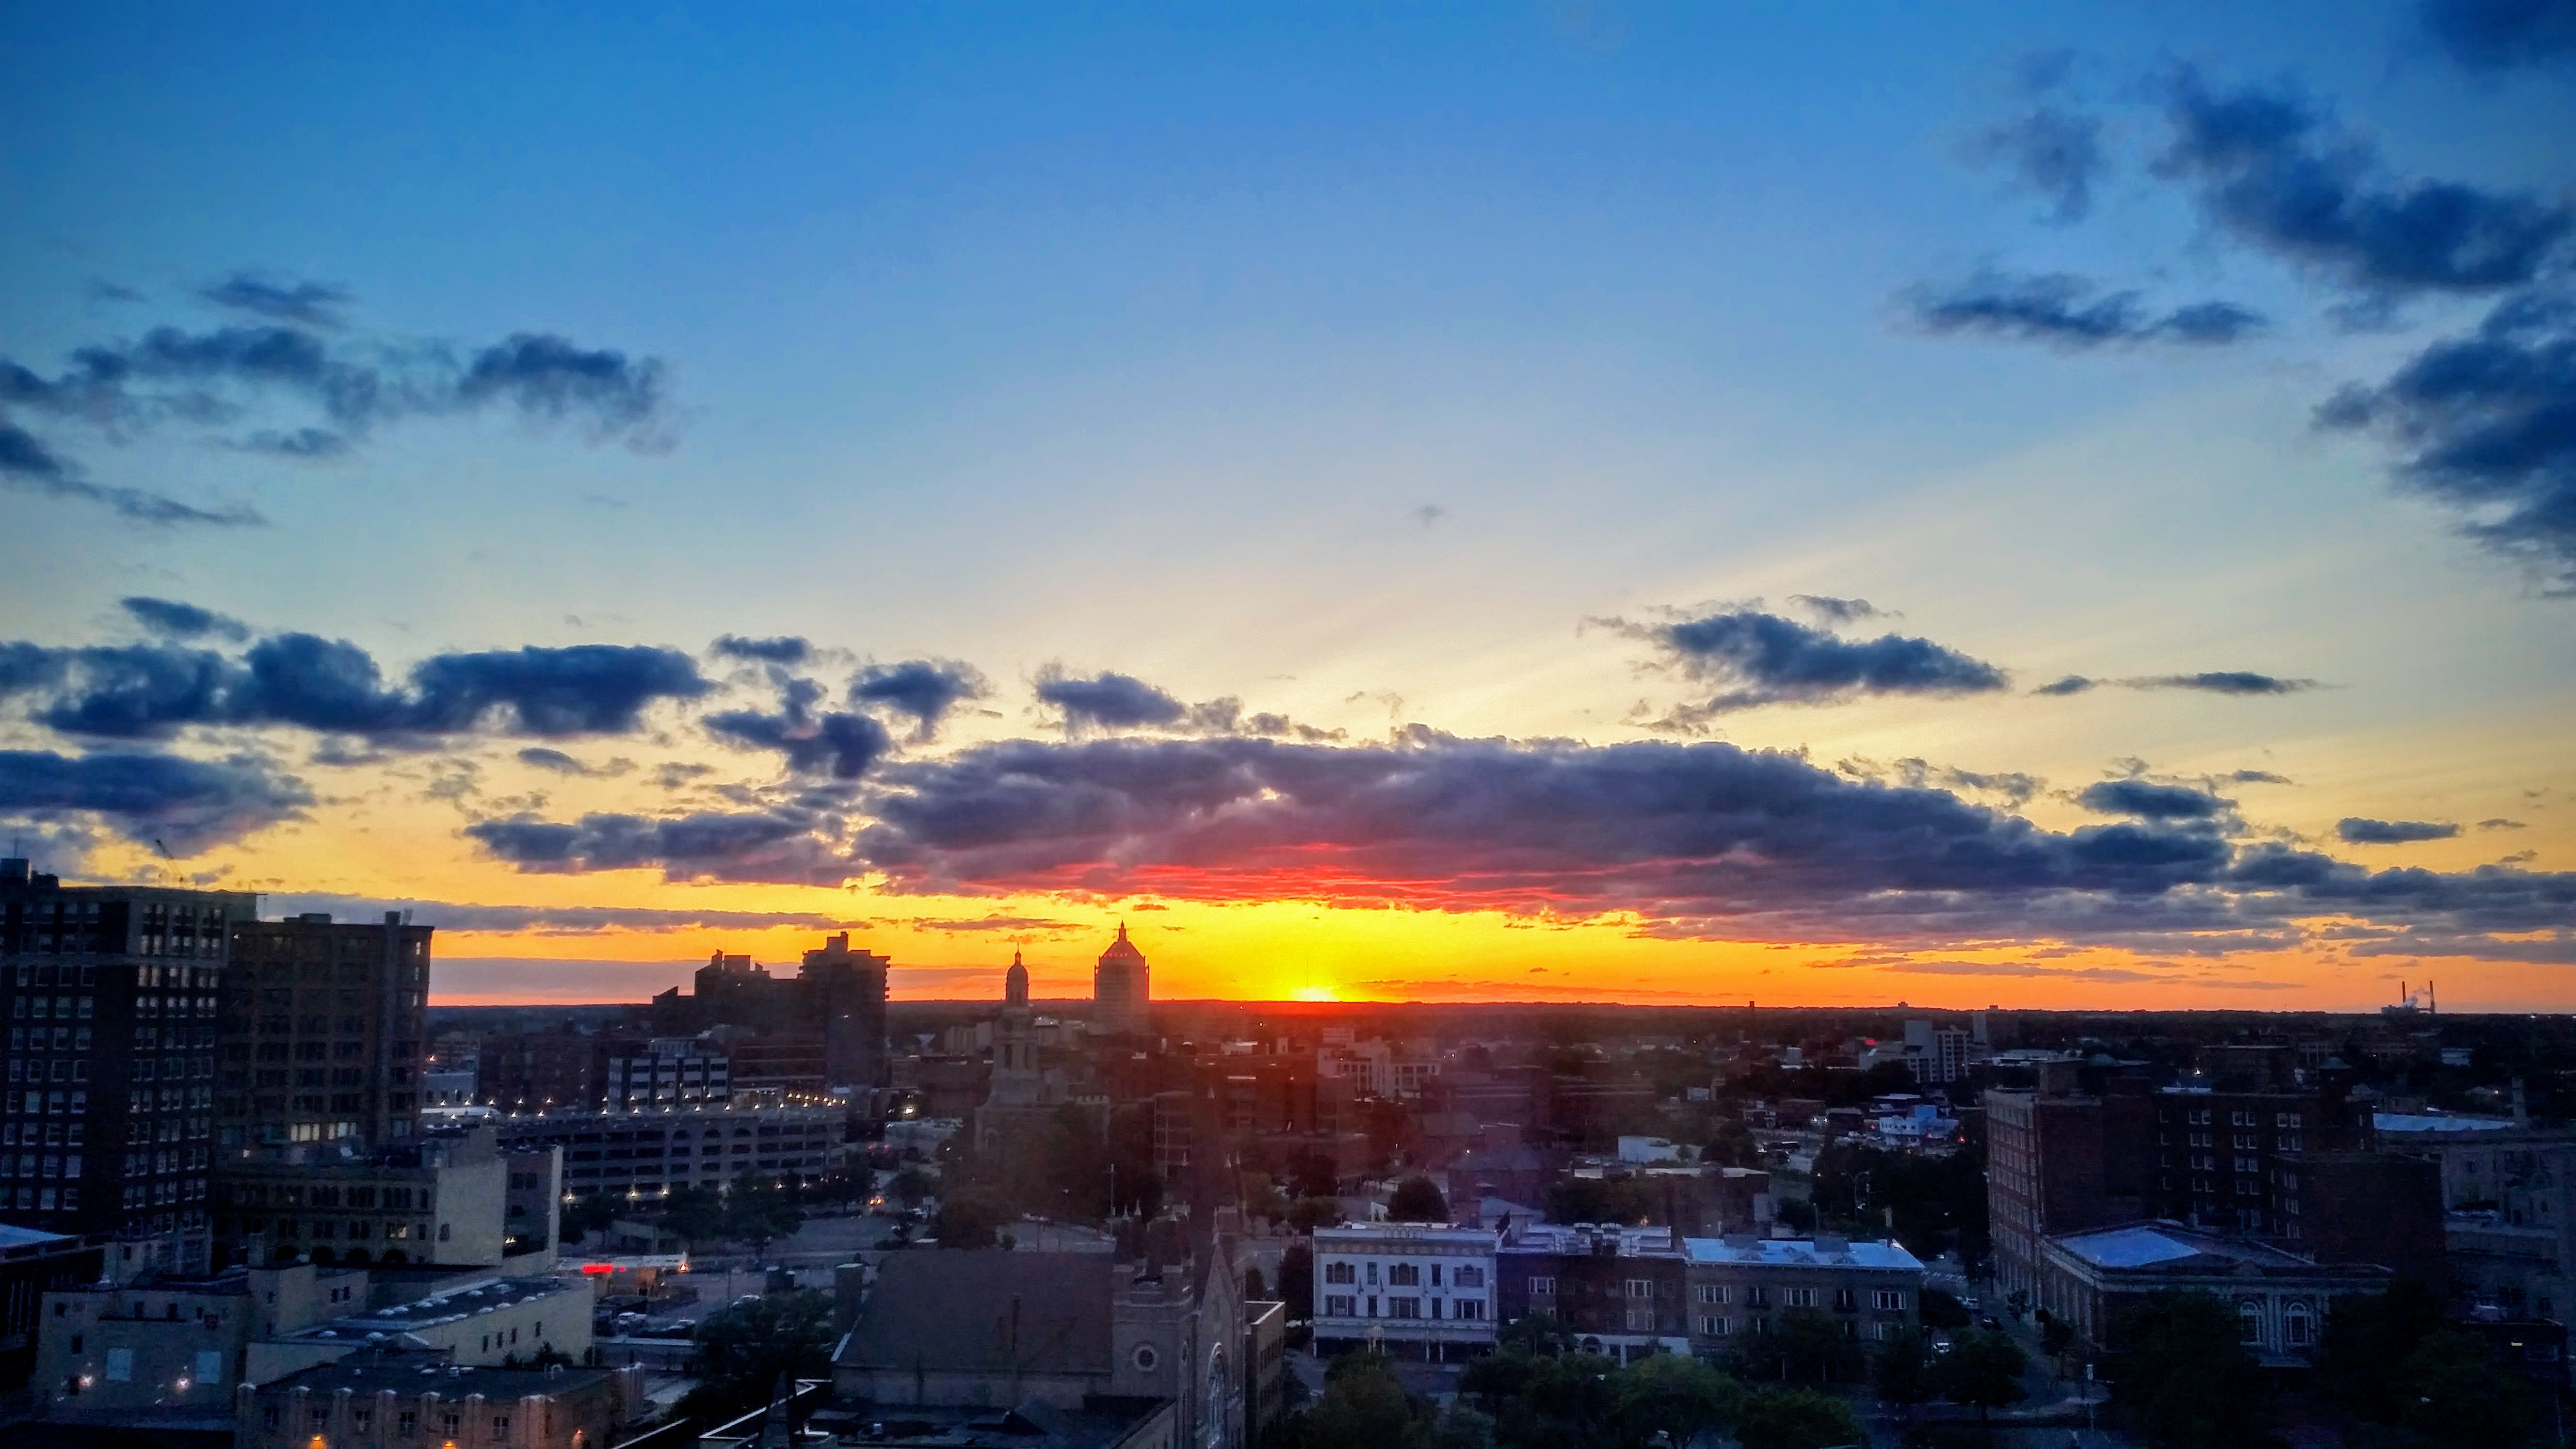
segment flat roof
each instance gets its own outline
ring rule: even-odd
[[[496,1280],[447,1291],[407,1303],[346,1316],[282,1336],[299,1339],[363,1337],[370,1332],[398,1335],[569,1292],[572,1286],[553,1276]]]
[[[2507,1118],[2444,1116],[2424,1114],[2375,1113],[2373,1118],[2376,1131],[2405,1133],[2490,1131],[2507,1130],[2526,1125]]]
[[[79,1243],[78,1239],[70,1235],[49,1232],[0,1223],[0,1252],[29,1248],[37,1248]]]
[[[587,1386],[617,1370],[605,1368],[569,1367],[543,1370],[461,1366],[445,1363],[442,1355],[416,1353],[395,1355],[358,1354],[259,1385],[261,1394],[280,1394],[300,1386],[324,1397],[343,1387],[362,1395],[386,1389],[405,1396],[437,1392],[445,1399],[458,1400],[477,1392],[496,1405],[532,1395],[555,1395]]]
[[[1854,1240],[1837,1247],[1820,1247],[1814,1239],[1762,1239],[1684,1238],[1682,1247],[1691,1262],[1776,1267],[1859,1267],[1876,1269],[1921,1271],[1923,1263],[1894,1240]]]
[[[2202,1260],[2212,1267],[2239,1265],[2308,1268],[2317,1266],[2286,1252],[2251,1241],[2198,1232],[2171,1223],[2144,1223],[2051,1237],[2050,1241],[2088,1262],[2104,1268],[2144,1268]]]

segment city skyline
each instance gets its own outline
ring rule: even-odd
[[[19,12],[0,27],[30,72],[0,103],[14,207],[0,233],[0,836],[64,879],[260,892],[262,915],[410,913],[441,940],[432,1003],[641,1001],[720,952],[780,965],[837,931],[885,957],[895,999],[996,999],[1016,946],[1040,998],[1080,997],[1109,938],[1132,930],[1160,998],[2371,1010],[2430,977],[2452,1010],[2566,1010],[2576,952],[2576,458],[2566,437],[2576,220],[2562,147],[2576,113],[2565,54],[2470,5],[2337,6],[1718,17],[1636,6],[1464,15],[969,17],[869,13],[651,18]]]

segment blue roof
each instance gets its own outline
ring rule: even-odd
[[[1713,1238],[1685,1238],[1684,1249],[1689,1261],[1786,1267],[1851,1266],[1878,1269],[1921,1271],[1923,1263],[1894,1241],[1856,1240],[1836,1249],[1820,1249],[1813,1239],[1759,1239],[1748,1242]]]

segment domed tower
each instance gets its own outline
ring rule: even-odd
[[[1024,1010],[1029,1007],[1029,976],[1020,952],[1015,949],[1014,960],[1006,975],[1005,1008]]]
[[[1094,985],[1094,1024],[1098,1029],[1112,1033],[1142,1035],[1147,1032],[1147,1016],[1150,999],[1149,966],[1144,956],[1132,942],[1122,921],[1115,941],[1097,960]]]

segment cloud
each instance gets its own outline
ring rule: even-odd
[[[2477,828],[2481,830],[2519,830],[2527,827],[2525,822],[2499,817],[2477,821]]]
[[[1802,594],[1790,595],[1790,602],[1807,610],[1829,624],[1839,626],[1893,615],[1878,608],[1865,599]]]
[[[711,651],[720,657],[788,666],[803,664],[812,652],[810,644],[803,637],[787,636],[755,638],[726,634],[714,641]]]
[[[119,601],[121,607],[148,630],[172,639],[189,640],[211,635],[235,641],[246,640],[250,631],[240,621],[198,606],[146,596],[128,596]]]
[[[705,879],[835,883],[849,873],[846,863],[818,844],[816,834],[827,822],[810,812],[781,807],[747,812],[708,811],[654,820],[628,814],[592,813],[572,824],[550,823],[525,814],[470,823],[462,832],[498,859],[530,873],[572,873],[658,867],[670,881]]]
[[[1034,691],[1041,703],[1059,711],[1061,726],[1069,737],[1089,732],[1180,726],[1189,721],[1191,710],[1180,699],[1133,676],[1107,671],[1089,678],[1073,677],[1058,663],[1047,664],[1037,674]]]
[[[970,665],[951,660],[929,659],[887,664],[871,664],[861,669],[849,684],[848,697],[853,706],[882,705],[914,720],[913,741],[927,742],[934,738],[940,721],[959,704],[988,697],[992,691],[988,679]]]
[[[1921,284],[1899,296],[1913,326],[1936,337],[1972,333],[2010,340],[2039,342],[2065,352],[2160,342],[2209,347],[2243,341],[2269,326],[2263,315],[2234,303],[2212,301],[2181,306],[2156,315],[2141,305],[2138,292],[2120,291],[2097,296],[2094,284],[2066,274],[2014,276],[1984,270],[1964,282],[1941,286]]]
[[[1974,141],[1971,150],[1979,159],[2009,167],[2018,186],[2050,202],[2052,219],[2062,224],[2080,220],[2089,213],[2093,186],[2106,167],[2101,121],[2052,106],[2041,106],[2024,115],[1992,127]]]
[[[2287,260],[2361,296],[2368,310],[2423,292],[2480,293],[2530,283],[2571,228],[2570,210],[2523,193],[2492,192],[2460,183],[2391,180],[2369,143],[2330,131],[2326,114],[2304,97],[2288,89],[2213,91],[2195,69],[2176,70],[2164,88],[2173,140],[2156,165],[2160,174],[2190,185],[2205,216],[2239,241]]]
[[[710,687],[687,656],[673,650],[640,646],[588,645],[435,655],[413,666],[408,690],[385,689],[376,661],[356,644],[300,633],[263,637],[239,657],[170,643],[57,649],[23,643],[0,645],[9,667],[0,670],[0,696],[41,695],[30,717],[59,732],[104,737],[160,737],[194,725],[284,725],[381,739],[488,731],[544,737],[632,732],[646,706],[662,698],[696,698]]]
[[[906,922],[912,929],[945,932],[1056,932],[1092,929],[1084,923],[1039,917],[996,914],[978,918],[924,918]]]
[[[2273,772],[2249,769],[2241,769],[2223,777],[2227,782],[2237,784],[2264,784],[2288,786],[2295,783],[2288,778]]]
[[[2479,73],[2495,73],[2519,67],[2543,67],[2576,61],[2576,4],[2566,0],[2423,0],[2418,13],[2426,32],[2461,66]]]
[[[2061,697],[2084,693],[2100,687],[2114,687],[2133,690],[2180,690],[2235,696],[2279,695],[2302,692],[2322,687],[2317,680],[2274,676],[2247,671],[2207,671],[2193,674],[2175,674],[2114,679],[2096,679],[2078,675],[2068,675],[2032,691],[2036,695]]]
[[[241,450],[308,461],[352,453],[377,427],[400,419],[448,417],[506,408],[529,422],[576,422],[594,442],[620,438],[641,449],[668,443],[670,408],[664,364],[609,349],[584,348],[553,334],[521,333],[464,354],[444,342],[391,338],[332,339],[322,334],[337,323],[336,293],[237,277],[206,293],[221,304],[268,320],[199,331],[164,325],[133,338],[74,348],[64,369],[50,376],[0,357],[0,407],[38,412],[117,444],[152,428],[179,425]],[[98,503],[143,522],[234,525],[261,521],[248,509],[205,510],[141,490],[88,483],[72,461],[10,420],[0,417],[0,482],[28,491]],[[256,428],[238,439],[223,432],[255,407],[302,406],[320,413],[312,424]]]
[[[524,765],[566,775],[581,775],[589,773],[587,768],[580,760],[562,751],[546,747],[528,747],[517,752],[517,757]]]
[[[2345,817],[2335,827],[2338,838],[2349,844],[2378,845],[2411,843],[2454,838],[2460,834],[2460,828],[2454,823],[2414,821],[2386,821],[2357,817]]]
[[[345,289],[309,281],[279,282],[254,273],[240,272],[201,289],[198,296],[216,306],[274,321],[335,330],[343,325],[342,309],[353,299]]]
[[[1737,610],[1684,621],[1646,626],[1620,624],[1625,631],[1656,643],[1687,678],[1720,688],[1712,700],[1676,712],[1675,721],[1685,724],[1719,713],[1777,703],[1834,704],[1866,695],[1945,696],[2002,690],[2009,682],[2003,670],[1925,639],[1888,634],[1872,640],[1847,641],[1828,631],[1765,612]]]
[[[1877,970],[1910,974],[2048,979],[2100,984],[2182,984],[2187,978],[2121,967],[2049,967],[2026,963],[1934,960],[1889,962],[1877,965]]]
[[[736,746],[782,751],[791,772],[802,774],[826,774],[840,780],[854,780],[893,746],[886,728],[868,715],[847,713],[815,713],[812,707],[825,693],[822,685],[807,679],[782,680],[782,704],[776,714],[742,709],[711,714],[700,721],[711,733]]]
[[[551,935],[589,935],[612,931],[665,932],[716,930],[837,929],[854,924],[845,918],[805,912],[767,912],[722,910],[474,904],[428,900],[295,892],[267,896],[268,908],[283,913],[324,912],[346,919],[379,919],[388,911],[408,912],[415,922],[447,931]]]
[[[2532,567],[2550,593],[2576,593],[2576,301],[2531,293],[2499,303],[2472,334],[2434,342],[2375,388],[2348,385],[2322,406],[2315,417],[2320,428],[2375,433],[2399,455],[2396,470],[2402,485],[2459,513],[2464,533],[2491,550]]]
[[[2097,813],[2130,815],[2158,821],[2219,819],[2228,813],[2233,803],[2206,792],[2179,785],[2154,783],[2137,777],[2096,782],[2076,794],[2077,803]]]
[[[302,815],[314,798],[303,784],[256,755],[241,754],[216,762],[156,753],[111,752],[69,756],[51,751],[0,750],[0,815],[44,823],[97,819],[139,844],[162,840],[177,855],[192,855]]]
[[[135,303],[147,300],[144,294],[138,290],[106,279],[93,277],[86,282],[84,288],[84,298],[93,302],[122,303]]]
[[[1450,516],[1450,510],[1438,504],[1423,504],[1413,509],[1411,515],[1420,527],[1428,529]]]

